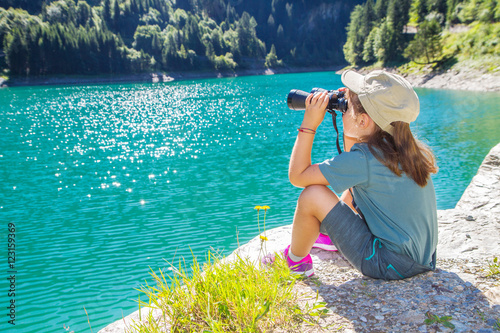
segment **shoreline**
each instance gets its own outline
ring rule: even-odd
[[[338,72],[343,66],[330,66],[328,67],[284,67],[271,69],[267,68],[253,68],[230,71],[204,71],[192,72],[188,71],[182,72],[155,72],[132,74],[86,76],[85,75],[57,76],[38,77],[5,79],[0,78],[0,87],[38,86],[55,85],[101,84],[124,83],[154,83],[215,78],[227,78],[243,76],[255,76],[294,73],[298,73],[328,71]]]
[[[330,71],[340,74],[344,71],[345,67],[339,66],[332,66],[328,67],[285,67],[272,69],[268,68],[254,68],[231,71],[210,71],[188,72],[157,72],[134,74],[85,76],[56,76],[32,78],[16,78],[8,80],[0,78],[0,87],[38,86],[53,85],[105,84],[122,83],[155,83],[214,78],[226,78],[244,76],[250,76],[313,72]],[[398,73],[405,78],[416,88],[442,89],[468,91],[486,91],[491,92],[500,91],[500,72],[487,73],[482,71],[463,66],[461,69],[453,68],[443,72],[433,72],[416,74]],[[399,73],[395,68],[382,68],[390,72]],[[355,68],[355,70],[364,73],[370,72],[362,68]]]

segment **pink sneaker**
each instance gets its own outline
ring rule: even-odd
[[[300,274],[302,274],[307,277],[314,275],[313,263],[310,254],[308,254],[305,258],[298,262],[295,262],[290,259],[288,255],[290,244],[283,252],[285,257],[287,260],[288,265],[291,270]]]
[[[329,236],[325,234],[320,233],[318,238],[315,242],[313,246],[315,248],[319,248],[328,251],[338,251],[338,250],[334,244],[332,242]]]

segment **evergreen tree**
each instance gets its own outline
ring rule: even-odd
[[[103,0],[103,18],[105,23],[110,27],[112,26],[111,13],[111,0]]]
[[[138,50],[153,56],[157,59],[161,59],[162,49],[161,49],[163,42],[162,43],[161,30],[157,24],[152,26],[138,26],[138,27],[134,35],[134,40],[133,45],[134,49]]]
[[[411,6],[410,17],[416,22],[414,23],[419,23],[424,21],[428,13],[428,11],[427,0],[414,0]]]
[[[383,21],[374,37],[373,48],[374,46],[374,54],[377,60],[383,64],[387,63],[387,62],[393,58],[394,42],[394,38],[395,34],[392,25],[387,20],[383,20]]]
[[[364,36],[361,34],[363,22],[362,23],[363,15],[363,6],[359,5],[354,8],[351,14],[350,18],[350,22],[347,28],[347,40],[343,47],[345,58],[348,62],[354,65],[361,63],[364,43]]]
[[[392,33],[391,43],[386,50],[387,61],[394,61],[398,60],[402,58],[402,54],[404,50],[406,45],[406,41],[403,36],[403,31],[409,19],[409,11],[411,3],[411,0],[391,0],[388,7],[387,18],[387,22],[391,25],[391,29]]]
[[[447,13],[447,0],[426,0],[427,8],[428,12],[435,12],[441,14],[445,17]]]
[[[447,0],[447,7],[446,20],[447,22],[452,24],[457,23],[457,19],[458,20],[456,8],[458,3],[462,1],[460,0]]]
[[[114,0],[113,3],[113,27],[115,31],[118,31],[120,27],[120,9],[119,5],[118,0]]]
[[[363,7],[364,10],[363,15],[364,23],[367,25],[362,27],[367,30],[365,36],[367,36],[376,20],[377,20],[377,16],[375,10],[373,2],[373,0],[367,0],[364,6]]]
[[[250,56],[259,55],[258,46],[256,42],[256,34],[255,30],[256,24],[255,20],[245,11],[238,23],[238,26],[236,31],[238,36],[240,53],[245,56],[252,57]]]
[[[88,3],[85,1],[79,0],[77,5],[76,12],[76,24],[78,25],[85,26],[90,20],[92,16],[92,10]]]
[[[280,60],[278,60],[278,58],[276,54],[276,49],[274,45],[275,44],[273,44],[270,51],[267,55],[265,61],[265,66],[269,68],[270,67],[275,67],[282,66],[282,61]]]
[[[370,33],[366,39],[363,46],[362,60],[366,63],[371,63],[377,60],[377,58],[375,52],[375,40],[376,38],[379,33],[379,27],[375,26],[376,27],[373,27]]]
[[[387,13],[388,3],[389,5],[389,0],[376,0],[376,2],[374,8],[375,13],[377,18],[377,20],[381,20],[386,17]]]
[[[30,73],[27,67],[28,60],[27,57],[28,53],[27,46],[25,42],[25,37],[19,29],[15,28],[6,36],[4,51],[6,55],[6,60],[9,67],[10,71],[13,75],[26,75]]]
[[[442,49],[441,39],[440,35],[441,31],[441,26],[435,19],[430,21],[424,21],[419,27],[419,29],[413,41],[411,41],[406,49],[404,54],[415,62],[424,61],[427,63],[431,63],[439,59],[441,55]]]

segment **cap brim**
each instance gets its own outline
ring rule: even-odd
[[[341,80],[345,87],[357,94],[358,94],[362,91],[364,84],[364,76],[352,70],[347,70],[342,73]]]

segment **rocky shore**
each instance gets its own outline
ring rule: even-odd
[[[493,72],[471,68],[464,64],[460,66],[455,66],[445,71],[440,71],[436,72],[429,70],[416,73],[400,73],[394,68],[384,68],[384,70],[402,75],[415,87],[422,88],[441,89],[445,89],[467,91],[500,91],[500,66]],[[362,69],[358,70],[363,73],[367,73],[375,69]],[[343,70],[341,70],[336,73],[341,74]]]
[[[492,333],[500,331],[500,274],[493,274],[494,265],[493,258],[500,256],[500,143],[487,155],[471,183],[454,209],[438,211],[439,227],[437,270],[400,281],[385,281],[368,278],[356,271],[339,253],[313,249],[311,253],[315,269],[315,276],[297,284],[295,288],[300,297],[301,305],[312,304],[318,301],[325,302],[328,313],[317,321],[315,325],[304,323],[298,332],[465,332]],[[236,255],[247,257],[257,263],[265,253],[280,251],[291,242],[291,224],[266,231],[267,241],[262,249],[259,235],[235,251],[226,260],[231,260]],[[139,320],[136,312],[102,329],[99,333],[123,332],[132,320]]]
[[[409,82],[415,87],[439,89],[448,89],[468,91],[500,91],[500,74],[498,71],[494,73],[482,72],[471,69],[464,68],[460,69],[450,69],[450,70],[438,73],[432,73],[416,75],[404,75]]]

